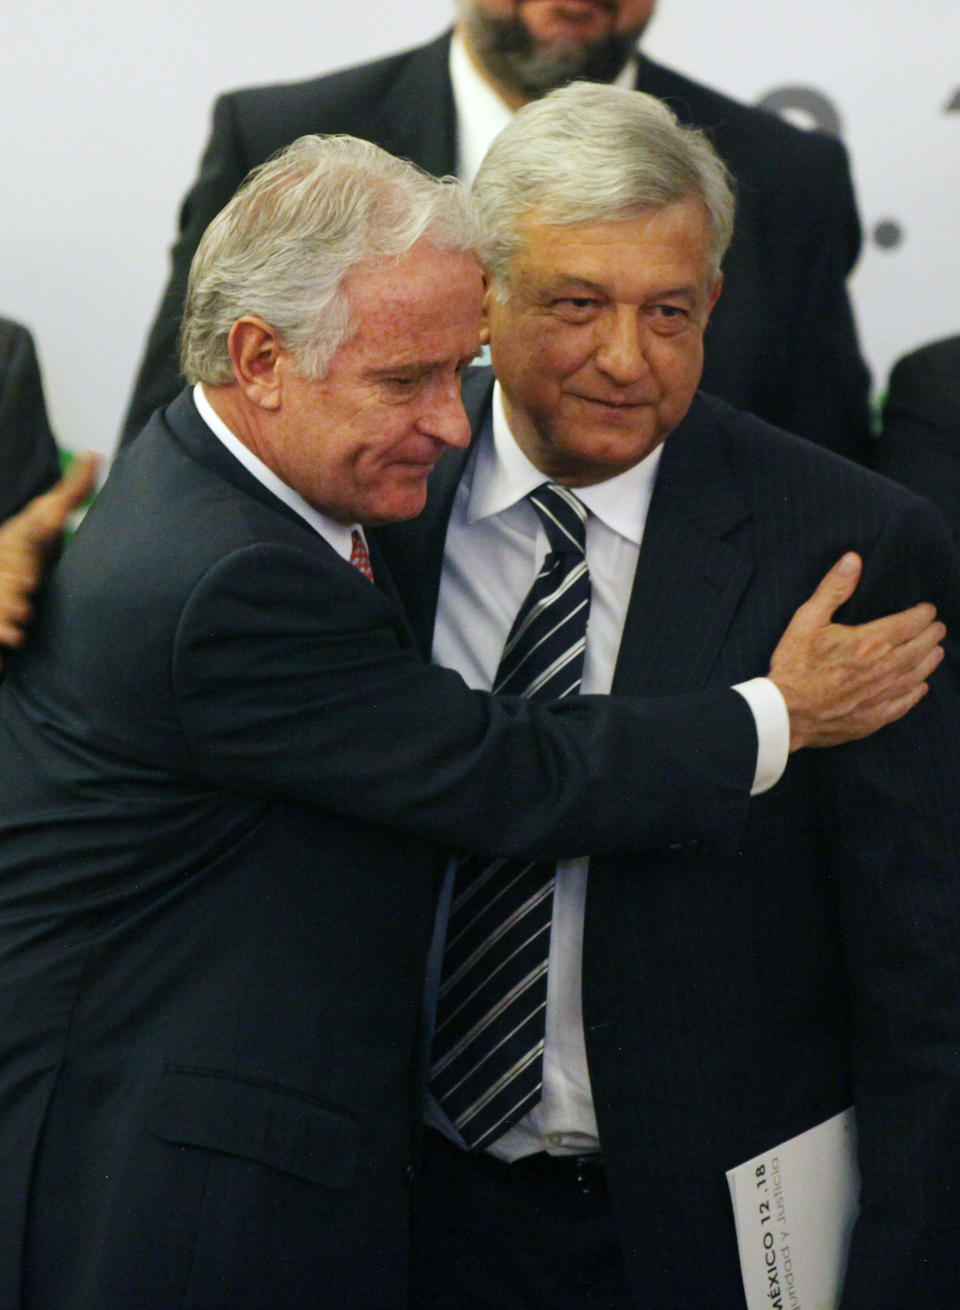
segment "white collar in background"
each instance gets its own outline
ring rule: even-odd
[[[462,36],[455,30],[450,43],[449,66],[455,110],[457,149],[457,175],[467,186],[471,185],[490,143],[513,116],[513,112],[477,70],[467,52]],[[612,84],[629,89],[634,88],[638,65],[636,59],[631,59]]]

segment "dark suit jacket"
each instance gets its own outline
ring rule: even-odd
[[[12,658],[0,705],[0,1305],[56,1310],[396,1307],[402,1305],[406,1249],[406,1181],[419,1105],[416,1053],[424,955],[432,925],[437,846],[471,847],[494,832],[505,851],[556,854],[730,834],[743,818],[756,742],[750,715],[733,691],[651,704],[595,699],[552,707],[493,700],[421,661],[375,549],[376,588],[244,471],[208,431],[186,392],[121,456],[55,574],[29,647]]]
[[[708,329],[704,386],[736,405],[848,455],[861,456],[868,435],[868,377],[859,352],[844,281],[858,254],[860,234],[845,151],[836,140],[799,130],[769,114],[727,98],[641,56],[638,87],[667,100],[680,117],[707,130],[737,179],[739,208],[735,236],[725,264],[727,282]],[[222,96],[216,103],[210,139],[196,180],[182,205],[179,236],[173,248],[171,277],[149,338],[124,430],[124,442],[136,436],[155,406],[168,402],[178,389],[177,336],[190,262],[205,228],[253,166],[305,133],[348,133],[368,140],[437,174],[453,173],[456,165],[455,119],[448,69],[449,33],[427,45],[368,64],[304,82],[245,90]]]
[[[47,418],[39,367],[31,335],[25,327],[8,319],[0,318],[0,523],[20,510],[30,499],[48,489],[59,478],[59,457],[56,443]]]
[[[944,513],[960,541],[960,335],[927,344],[900,359],[891,371],[883,415],[882,439],[876,445],[874,468],[935,501]]]
[[[735,1310],[744,1303],[725,1172],[855,1103],[860,1127],[862,1200],[842,1310],[917,1310],[949,1300],[956,1270],[956,1215],[942,1203],[960,1188],[960,820],[960,673],[955,639],[926,699],[909,716],[859,744],[793,755],[779,785],[753,800],[733,847],[658,849],[643,856],[601,855],[590,861],[583,960],[583,1007],[591,1081],[609,1180],[640,1307]],[[792,612],[844,550],[861,550],[867,567],[844,618],[858,622],[928,598],[937,600],[955,638],[960,629],[958,560],[945,525],[929,502],[700,393],[685,421],[667,440],[649,513],[614,680],[616,693],[672,696],[761,675]],[[441,462],[426,514],[380,535],[398,585],[410,604],[424,649],[429,647],[446,523],[464,456]],[[468,374],[464,395],[476,433],[489,405],[489,373]]]

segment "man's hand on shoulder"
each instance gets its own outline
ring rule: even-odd
[[[921,603],[905,611],[853,627],[832,622],[835,610],[853,594],[862,573],[861,557],[851,552],[844,556],[825,576],[810,599],[797,610],[772,656],[769,676],[784,696],[790,718],[790,751],[809,746],[830,746],[864,737],[906,714],[927,692],[927,680],[943,658],[941,643],[946,632],[932,604]]]
[[[99,458],[88,452],[76,458],[69,472],[48,492],[35,498],[18,514],[0,525],[0,648],[17,648],[25,641],[25,628],[32,614],[32,597],[41,584],[50,558],[60,543],[68,515],[84,501],[93,489]]]

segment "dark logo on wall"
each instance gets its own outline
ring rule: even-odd
[[[759,107],[778,114],[801,127],[819,130],[838,138],[843,135],[841,118],[838,109],[829,96],[813,87],[798,85],[789,85],[771,90],[758,101]]]
[[[799,85],[789,85],[772,89],[757,101],[758,106],[774,113],[803,128],[822,131],[839,139],[843,139],[843,126],[840,113],[835,103],[828,95],[814,87]],[[903,228],[898,219],[884,218],[874,223],[871,234],[874,242],[881,250],[892,250],[900,246],[906,238]],[[960,112],[960,89],[957,89],[944,107],[944,113]]]

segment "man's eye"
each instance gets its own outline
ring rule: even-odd
[[[569,319],[578,320],[589,318],[596,312],[599,302],[593,297],[561,297],[554,302],[554,308],[561,316]]]
[[[653,327],[663,332],[673,332],[681,330],[689,322],[690,316],[688,309],[678,306],[666,304],[653,307],[650,317]]]

